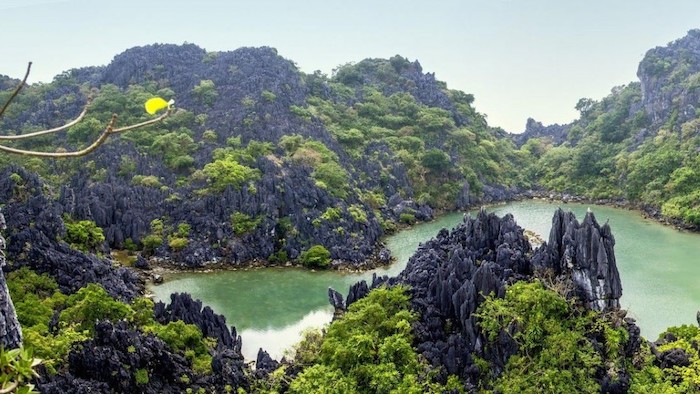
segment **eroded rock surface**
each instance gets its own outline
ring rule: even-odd
[[[21,345],[22,339],[21,327],[20,327],[12,300],[10,296],[3,270],[6,263],[4,251],[5,247],[5,240],[1,232],[6,229],[6,221],[0,207],[0,344],[3,348],[8,349],[16,348]]]
[[[44,194],[44,184],[39,180],[38,176],[19,167],[11,167],[0,173],[0,201],[6,202],[4,209],[7,226],[6,238],[8,263],[4,270],[12,270],[27,266],[41,274],[46,273],[56,280],[62,292],[69,294],[74,292],[90,283],[97,283],[103,286],[109,294],[119,299],[128,301],[134,298],[142,286],[134,272],[125,268],[115,268],[110,261],[74,249],[61,240],[65,235],[65,228],[61,215],[63,211],[61,206]],[[19,175],[19,181],[13,180],[10,174]]]
[[[535,267],[550,269],[557,275],[565,275],[571,278],[576,287],[576,295],[582,300],[586,302],[592,310],[602,311],[619,308],[619,299],[622,294],[622,287],[614,252],[615,240],[607,223],[602,226],[598,224],[593,213],[589,211],[586,215],[582,223],[578,223],[573,213],[558,209],[554,215],[548,243],[539,248],[532,260]]]

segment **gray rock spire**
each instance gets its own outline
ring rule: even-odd
[[[16,348],[20,346],[22,341],[21,327],[18,321],[14,306],[12,302],[2,268],[6,263],[4,251],[5,245],[5,240],[0,233],[0,343],[5,349]],[[0,230],[6,229],[5,219],[0,208]]]

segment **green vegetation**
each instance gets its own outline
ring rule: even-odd
[[[299,257],[299,261],[306,267],[313,268],[327,268],[330,264],[330,252],[326,248],[321,245],[315,245],[302,252]]]
[[[162,220],[158,219],[154,219],[150,224],[151,229],[151,233],[146,236],[142,238],[141,243],[142,243],[144,252],[148,253],[152,253],[154,250],[162,245],[164,240],[164,225]]]
[[[654,358],[647,344],[643,347],[642,354],[644,365],[632,374],[632,385],[630,389],[630,393],[648,394],[657,393],[679,394],[696,392],[700,391],[700,355],[697,348],[697,344],[700,339],[700,327],[684,325],[679,327],[671,327],[666,331],[673,339],[661,345],[656,349],[660,352],[664,352],[679,348],[684,353],[689,356],[687,365],[679,365],[665,368],[653,362]],[[659,337],[665,337],[664,333]]]
[[[211,338],[205,338],[197,326],[179,321],[170,322],[166,325],[152,324],[143,327],[144,331],[153,333],[169,345],[175,350],[182,351],[185,355],[193,364],[193,369],[197,372],[206,374],[211,373],[211,364],[212,358],[209,353],[209,349],[216,344],[216,340]]]
[[[496,392],[562,392],[600,393],[600,386],[594,379],[597,370],[603,367],[614,370],[620,361],[622,346],[627,340],[627,332],[622,328],[615,329],[591,311],[575,306],[555,292],[544,288],[540,283],[517,282],[507,289],[505,298],[501,299],[491,295],[478,309],[479,324],[490,341],[495,341],[501,331],[509,332],[518,345],[518,353],[510,357],[502,374],[491,382],[485,379],[484,388],[491,384]],[[588,337],[605,337],[606,354],[599,354]]]
[[[102,245],[105,240],[103,230],[92,221],[87,220],[79,221],[75,221],[65,215],[63,217],[66,230],[65,241],[70,244],[73,248],[86,252],[94,252]]]
[[[614,88],[610,95],[598,102],[588,99],[581,99],[576,107],[581,113],[580,119],[575,122],[568,134],[568,140],[559,146],[554,146],[545,138],[531,139],[522,148],[529,151],[535,160],[526,172],[547,189],[579,195],[594,199],[607,198],[619,199],[624,198],[636,204],[661,208],[663,215],[679,220],[691,226],[700,227],[700,157],[697,150],[700,145],[700,118],[698,113],[682,124],[678,121],[680,108],[671,108],[665,121],[652,125],[649,116],[641,105],[641,85],[636,83]],[[649,56],[642,65],[653,73],[664,73],[666,60]],[[662,89],[681,88],[693,83],[695,75],[683,80],[680,76],[675,82],[672,77]],[[669,62],[668,66],[678,71],[684,69],[682,65]]]
[[[366,297],[352,304],[345,315],[332,323],[323,337],[317,332],[307,333],[305,340],[296,347],[295,361],[307,367],[290,384],[289,392],[309,394],[320,393],[440,393],[461,387],[455,379],[451,379],[447,388],[435,382],[427,364],[421,360],[412,345],[411,323],[417,318],[409,309],[409,298],[404,287],[395,287],[391,289],[381,288],[375,289]]]
[[[368,59],[354,65],[345,65],[336,70],[333,78],[325,81],[335,96],[330,100],[315,96],[308,99],[308,109],[294,108],[292,113],[307,118],[312,115],[323,121],[336,139],[350,156],[358,161],[377,160],[380,156],[366,157],[365,148],[380,143],[390,148],[407,171],[411,184],[417,196],[423,196],[422,201],[439,208],[452,208],[463,183],[468,182],[473,193],[478,196],[484,183],[525,186],[529,184],[527,177],[515,169],[531,164],[529,153],[516,150],[512,143],[503,138],[497,138],[482,116],[472,108],[473,96],[457,91],[443,89],[457,109],[453,112],[419,103],[411,93],[401,92],[387,96],[381,92],[386,87],[396,88],[410,86],[411,82],[400,74],[408,62],[395,62],[379,59]],[[316,84],[323,80],[322,76],[314,74],[306,82]],[[388,179],[393,168],[383,168],[382,177]],[[469,127],[462,126],[456,120],[459,116]],[[359,84],[364,80],[370,83]]]
[[[25,348],[32,350],[34,355],[43,360],[48,370],[54,373],[65,363],[70,349],[76,344],[92,338],[96,322],[103,320],[119,321],[123,320],[141,331],[153,333],[163,340],[175,351],[179,352],[192,362],[193,368],[198,373],[211,373],[211,359],[210,350],[216,347],[216,339],[205,337],[196,326],[179,321],[171,322],[165,325],[155,322],[153,315],[153,302],[146,298],[138,298],[130,305],[112,298],[100,285],[90,284],[69,296],[61,294],[55,281],[46,275],[39,275],[25,267],[8,274],[7,280],[10,293],[15,302],[16,311],[23,331]],[[142,384],[147,384],[148,372],[137,372],[136,378]],[[56,330],[49,330],[50,321],[57,312],[58,322]]]
[[[234,212],[231,216],[231,224],[235,234],[239,236],[250,233],[261,223],[263,218],[259,216],[255,218],[253,218],[246,214],[241,212]]]
[[[28,394],[34,394],[39,392],[34,390],[35,386],[30,381],[40,376],[34,369],[41,364],[42,360],[33,358],[30,351],[28,351],[24,348],[19,348],[10,350],[0,349],[0,391],[7,393]]]
[[[289,135],[281,138],[279,144],[288,153],[288,157],[294,162],[312,167],[313,171],[311,175],[316,181],[316,185],[321,188],[326,189],[333,196],[343,199],[348,196],[348,183],[349,179],[347,171],[340,164],[338,155],[321,142],[310,139],[305,139],[298,135]]]
[[[168,236],[168,244],[171,249],[178,251],[186,247],[189,243],[188,239],[190,235],[191,226],[186,223],[179,223],[175,232]]]
[[[259,171],[257,170],[240,164],[230,156],[225,157],[214,161],[206,165],[203,170],[213,191],[218,192],[223,192],[226,188],[230,186],[235,189],[239,189],[242,185],[255,180],[259,177]]]
[[[193,88],[192,93],[203,103],[209,106],[213,104],[218,96],[214,82],[210,80],[201,80],[199,84]]]

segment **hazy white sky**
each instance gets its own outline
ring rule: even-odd
[[[130,47],[155,43],[194,43],[210,51],[232,50],[242,46],[272,46],[306,72],[318,69],[329,74],[337,65],[370,57],[388,57],[398,54],[421,62],[425,71],[434,73],[450,87],[474,94],[476,109],[487,115],[490,124],[514,132],[521,132],[528,116],[547,123],[565,123],[576,117],[575,104],[582,97],[601,99],[614,86],[636,80],[636,69],[646,50],[684,36],[689,29],[700,28],[700,1],[696,0],[401,0],[318,0],[194,1],[174,0],[155,2],[128,0],[107,1],[87,0],[0,0],[0,74],[21,78],[29,60],[34,62],[30,82],[51,81],[54,75],[71,68],[93,65],[106,65],[117,54]]]

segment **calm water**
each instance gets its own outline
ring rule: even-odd
[[[157,299],[167,301],[171,292],[188,292],[226,317],[229,325],[235,325],[243,338],[243,354],[248,359],[255,359],[259,347],[263,347],[275,358],[281,357],[284,351],[299,340],[301,331],[306,328],[322,326],[331,320],[332,310],[326,297],[329,285],[344,294],[349,286],[359,280],[371,277],[372,273],[352,274],[333,272],[318,272],[289,268],[258,269],[205,273],[184,273],[167,276],[166,283],[151,288]],[[600,206],[590,206],[599,222],[609,221],[616,240],[615,249],[623,286],[622,304],[638,322],[644,336],[653,340],[669,325],[696,324],[695,315],[700,306],[700,235],[680,232],[645,219],[635,212]],[[442,228],[451,228],[462,221],[462,213],[450,213],[432,222],[421,224],[388,238],[386,242],[398,262],[387,268],[374,271],[381,275],[385,274],[394,275],[401,271],[419,244],[431,238]],[[547,240],[553,212],[560,205],[536,201],[525,201],[489,208],[499,215],[511,212],[520,226],[534,231]],[[573,211],[580,221],[589,205],[567,204],[561,206]]]

